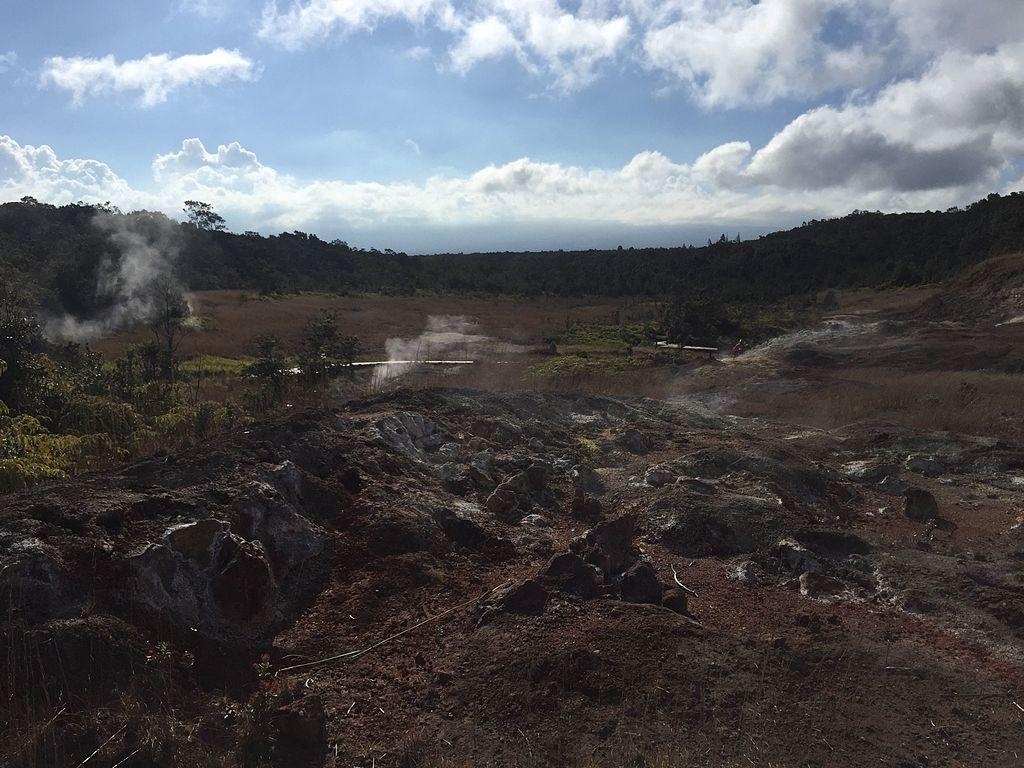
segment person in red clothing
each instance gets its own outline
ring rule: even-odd
[[[737,356],[745,350],[745,344],[743,339],[739,339],[736,343],[732,348],[731,352],[733,356]]]

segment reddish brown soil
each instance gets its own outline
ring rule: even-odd
[[[1007,491],[975,508],[959,505],[987,475],[980,467],[1020,462],[1021,447],[992,443],[949,459],[951,485],[905,472],[913,484],[935,491],[945,523],[938,527],[905,519],[896,500],[840,471],[850,459],[899,451],[910,433],[787,440],[788,431],[768,424],[736,423],[649,401],[440,391],[396,394],[354,403],[340,415],[306,414],[229,438],[181,457],[157,456],[130,467],[7,499],[0,523],[6,542],[28,536],[60,551],[67,585],[48,606],[7,603],[7,657],[11,666],[34,660],[38,670],[5,682],[11,764],[74,765],[114,733],[100,754],[105,765],[316,765],[344,766],[745,765],[802,766],[1015,765],[1024,750],[1024,687],[1019,538],[1010,531],[1020,513],[1020,492]],[[531,502],[551,527],[533,528],[478,514],[478,540],[451,539],[418,511],[482,503],[488,490],[444,485],[429,454],[406,454],[381,440],[377,420],[401,412],[425,413],[452,443],[492,452],[495,476],[508,476],[527,461],[573,456],[582,437],[594,442],[605,516],[633,514],[641,525],[639,544],[665,583],[672,585],[672,565],[691,590],[691,617],[610,597],[589,600],[554,592],[541,616],[516,615],[473,604],[358,658],[280,673],[260,688],[251,665],[267,652],[269,672],[372,644],[506,582],[528,579],[589,526],[571,514],[572,486],[564,466]],[[233,499],[284,459],[295,462],[303,479],[299,512],[327,534],[327,548],[297,577],[282,621],[258,635],[230,640],[177,624],[173,614],[153,615],[133,593],[126,558],[174,523],[213,517],[245,530]],[[771,549],[779,539],[821,530],[849,536],[869,554],[851,559],[833,549],[820,554],[850,588],[845,598],[813,599],[796,590],[796,573],[778,566]],[[682,540],[663,527],[664,509],[680,520],[711,498],[724,511],[767,494],[783,500],[751,518],[720,517],[752,541],[732,554],[719,536],[697,527]],[[667,460],[717,489],[706,498],[677,485],[644,485],[645,468]],[[737,564],[752,558],[773,570],[762,587],[729,578]],[[616,442],[628,427],[644,435],[651,451],[636,455]],[[924,558],[916,575],[885,564]],[[908,593],[929,606],[927,612],[903,610]],[[64,730],[41,732],[57,711]],[[323,731],[309,722],[307,710],[323,717]],[[47,656],[54,641],[65,655]],[[868,570],[842,570],[860,561]]]

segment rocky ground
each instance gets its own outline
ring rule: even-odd
[[[92,754],[90,765],[459,766],[633,765],[932,766],[1018,765],[1024,753],[1024,444],[1004,440],[871,428],[825,431],[720,415],[695,398],[662,401],[431,389],[400,392],[354,403],[337,413],[300,413],[179,455],[157,455],[120,469],[6,498],[0,516],[4,764],[77,766]]]

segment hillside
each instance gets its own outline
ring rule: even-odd
[[[146,269],[167,270],[188,290],[245,289],[267,293],[306,291],[408,293],[431,292],[521,295],[606,296],[696,294],[727,300],[771,300],[825,288],[908,285],[941,280],[989,257],[1024,247],[1024,194],[993,195],[964,209],[910,214],[884,214],[858,211],[840,219],[810,222],[801,227],[744,242],[723,240],[700,247],[528,253],[452,254],[414,257],[401,253],[357,250],[340,241],[328,243],[302,231],[271,236],[205,231],[150,212],[127,214],[79,204],[58,207],[32,202],[0,205],[0,277],[38,297],[51,314],[67,313],[79,319],[95,316],[120,299],[114,282],[127,258]]]
[[[949,282],[942,291],[926,303],[922,310],[925,315],[933,319],[941,319],[962,322],[985,322],[995,324],[1004,324],[1024,322],[1024,253],[1018,252],[992,258],[973,267]]]

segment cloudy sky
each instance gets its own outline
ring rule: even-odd
[[[187,197],[212,202],[233,229],[270,233],[299,229],[361,245],[428,251],[664,244],[698,241],[723,231],[748,235],[856,209],[907,210],[942,209],[1024,186],[1024,2],[1020,0],[484,0],[98,0],[10,2],[0,24],[0,200],[109,201],[125,209],[159,209],[177,217]]]

